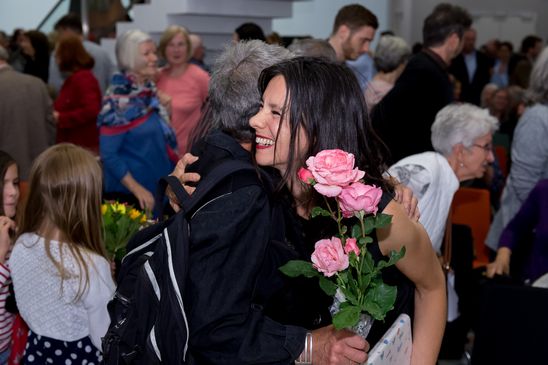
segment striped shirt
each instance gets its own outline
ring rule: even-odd
[[[9,294],[9,286],[11,282],[10,271],[6,264],[0,264],[0,352],[4,351],[10,346],[12,329],[14,318],[14,314],[7,312],[5,308],[6,300]]]

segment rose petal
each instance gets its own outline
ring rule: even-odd
[[[335,197],[339,195],[341,193],[342,189],[341,187],[337,186],[326,185],[318,183],[314,184],[314,189],[319,193],[325,196],[331,197]]]

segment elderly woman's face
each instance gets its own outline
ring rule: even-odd
[[[488,165],[494,161],[494,157],[492,141],[492,133],[488,133],[475,139],[473,144],[471,147],[463,149],[460,171],[460,180],[462,181],[477,178],[481,178],[485,173]]]
[[[189,49],[189,45],[186,40],[182,33],[177,33],[167,44],[165,50],[165,54],[167,62],[172,66],[184,64],[188,61]]]
[[[153,78],[157,72],[157,62],[156,47],[153,41],[147,41],[139,44],[139,55],[140,59],[136,66],[136,70],[134,70],[135,73],[144,78],[147,79]]]

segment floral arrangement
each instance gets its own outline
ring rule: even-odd
[[[130,238],[140,229],[148,223],[146,214],[129,205],[115,201],[108,201],[101,205],[101,210],[103,221],[104,240],[107,252],[110,258],[114,260],[121,260],[126,252],[126,246]]]
[[[296,260],[290,261],[279,269],[290,277],[302,276],[309,277],[318,277],[320,286],[328,295],[336,297],[332,306],[333,324],[338,329],[357,326],[362,314],[367,314],[376,320],[383,320],[387,312],[392,309],[396,298],[397,288],[386,284],[382,281],[381,270],[394,264],[405,255],[405,246],[398,252],[392,251],[387,262],[382,260],[375,264],[371,254],[367,249],[367,244],[373,242],[371,235],[374,229],[390,226],[392,216],[378,212],[378,205],[382,196],[382,189],[373,185],[367,185],[362,182],[365,173],[354,166],[354,155],[341,150],[324,150],[306,160],[307,168],[301,168],[298,173],[299,180],[312,187],[324,197],[326,209],[319,207],[314,207],[311,212],[312,218],[319,216],[332,217],[338,224],[338,234],[330,238],[322,239],[315,243],[315,249],[311,256],[311,262]],[[345,223],[353,224],[350,228]]]

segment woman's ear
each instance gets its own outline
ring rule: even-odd
[[[454,155],[456,160],[459,162],[462,162],[463,156],[463,155],[465,148],[462,143],[458,143],[452,146],[452,155]]]

